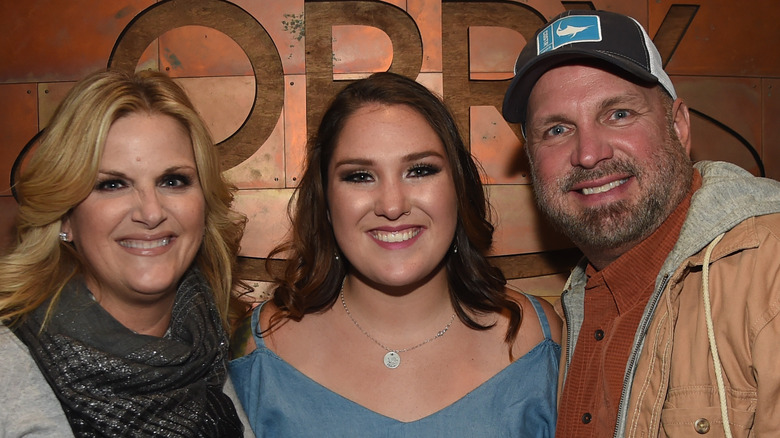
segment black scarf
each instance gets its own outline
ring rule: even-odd
[[[81,280],[73,280],[64,288],[44,330],[39,332],[50,301],[43,303],[15,328],[14,332],[28,347],[38,366],[57,396],[75,435],[86,437],[113,436],[154,437],[243,437],[243,430],[232,401],[222,392],[227,370],[228,341],[207,283],[197,270],[191,269],[185,276],[177,292],[168,333],[162,338],[136,334],[119,323],[96,302]]]

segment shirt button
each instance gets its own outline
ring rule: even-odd
[[[590,423],[592,419],[592,415],[589,413],[584,413],[582,416],[582,423],[584,424],[588,424]]]
[[[704,418],[699,418],[701,419],[697,419],[694,423],[694,428],[697,433],[701,434],[705,434],[709,432],[710,428],[710,424],[708,420]]]
[[[594,332],[594,336],[597,341],[601,341],[604,337],[604,331],[600,329],[599,329]]]

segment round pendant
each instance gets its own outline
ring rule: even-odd
[[[400,364],[401,359],[398,353],[394,351],[389,351],[384,357],[384,364],[387,368],[392,369],[397,368]]]

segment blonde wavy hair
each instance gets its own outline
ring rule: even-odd
[[[246,310],[236,293],[240,282],[236,277],[236,259],[246,220],[244,216],[231,209],[234,188],[223,179],[217,154],[211,135],[184,91],[167,76],[159,72],[147,71],[131,74],[115,71],[102,71],[93,74],[76,84],[58,108],[23,170],[15,187],[19,204],[16,241],[10,252],[0,258],[0,322],[12,323],[38,307],[51,297],[57,298],[67,282],[84,268],[82,259],[71,244],[59,241],[62,218],[88,196],[96,183],[103,148],[109,129],[116,120],[129,114],[138,113],[167,115],[178,121],[190,135],[198,174],[206,204],[205,236],[194,261],[210,284],[225,328]]]

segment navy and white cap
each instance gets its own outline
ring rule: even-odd
[[[635,19],[621,14],[606,11],[570,10],[557,16],[546,26],[537,31],[532,41],[529,41],[519,55],[515,65],[515,75],[505,95],[502,113],[508,122],[525,124],[528,99],[532,89],[540,77],[547,71],[560,64],[581,59],[593,59],[605,62],[634,78],[643,82],[660,84],[675,99],[676,93],[670,79],[663,69],[660,54],[644,29]]]

